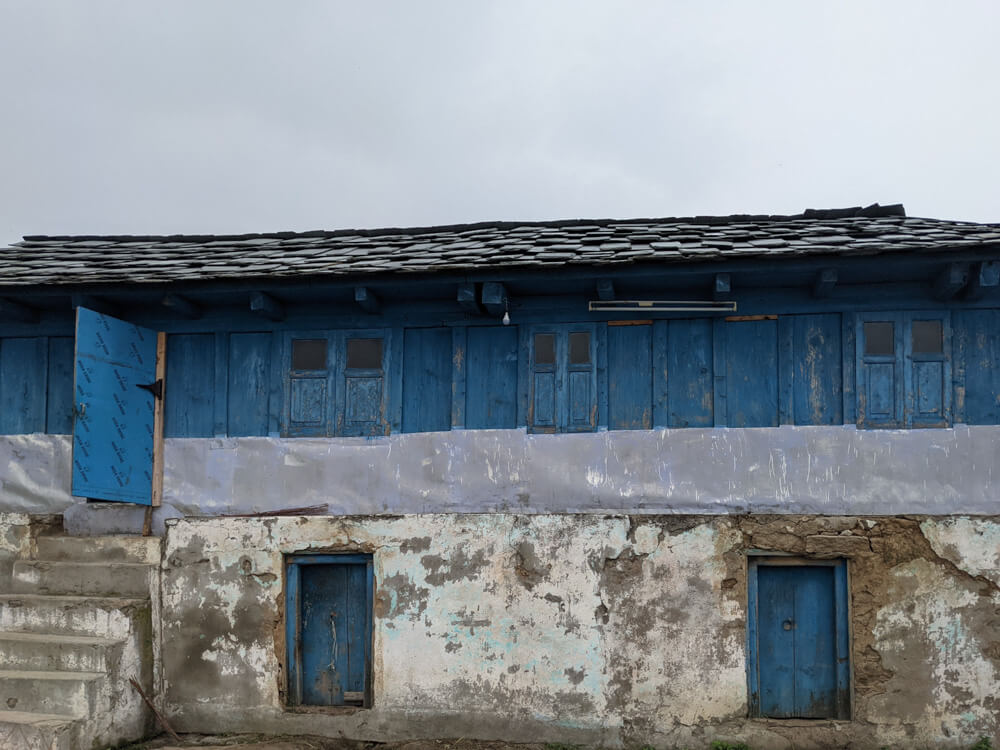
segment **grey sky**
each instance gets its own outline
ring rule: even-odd
[[[232,232],[436,224],[485,220],[795,212],[808,208],[902,201],[911,215],[1000,222],[995,183],[1000,175],[1000,44],[996,44],[1000,7],[996,0],[841,2],[591,2],[506,1],[400,2],[136,2],[0,0],[0,242],[16,241],[22,234]]]

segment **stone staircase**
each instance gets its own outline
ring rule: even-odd
[[[156,537],[71,537],[58,534],[33,538],[27,558],[13,561],[11,578],[0,579],[0,748],[6,750],[87,750],[110,747],[149,735],[153,728],[152,715],[128,680],[134,676],[148,696],[153,694],[153,625],[156,614],[160,539]]]

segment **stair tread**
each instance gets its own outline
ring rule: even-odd
[[[65,724],[67,725],[80,720],[78,718],[70,715],[26,712],[20,711],[2,710],[0,713],[0,723],[49,726],[53,726]]]
[[[32,594],[28,593],[0,593],[0,602],[19,601],[24,601],[45,603],[82,604],[90,602],[94,602],[110,606],[123,607],[148,604],[150,597],[121,597],[97,595]]]
[[[14,565],[27,565],[31,566],[44,565],[60,567],[85,568],[97,569],[118,568],[127,568],[132,569],[157,567],[154,564],[138,562],[112,561],[105,562],[65,560],[34,558],[33,559],[21,560],[15,561]]]
[[[28,679],[51,680],[62,680],[66,681],[77,680],[91,681],[105,677],[106,675],[100,672],[74,672],[50,670],[10,670],[0,669],[0,679]]]
[[[16,631],[0,631],[0,641],[14,641],[44,643],[53,643],[79,645],[111,646],[123,642],[119,639],[95,636],[58,634]]]

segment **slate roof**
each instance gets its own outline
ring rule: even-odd
[[[26,236],[23,241],[0,250],[0,286],[51,284],[138,283],[236,279],[485,271],[505,268],[530,270],[575,266],[601,267],[632,264],[667,264],[765,257],[776,259],[811,256],[850,256],[1000,247],[1000,225],[906,217],[902,205],[875,206],[806,212],[791,216],[729,216],[620,220],[490,223],[407,229],[350,230],[231,235],[119,236]]]

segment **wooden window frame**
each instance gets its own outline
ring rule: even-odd
[[[859,313],[855,316],[857,427],[882,429],[950,427],[953,423],[952,400],[952,336],[951,317],[949,311],[907,311],[903,312],[873,312]],[[871,388],[870,379],[877,376],[876,368],[893,368],[893,403],[891,413],[881,416],[871,414],[868,401]],[[919,412],[920,367],[925,364],[939,364],[941,381],[940,408],[935,412]],[[912,326],[915,321],[940,321],[942,328],[942,351],[938,353],[914,353],[912,345]],[[865,323],[886,322],[893,324],[894,350],[892,355],[865,354]]]

